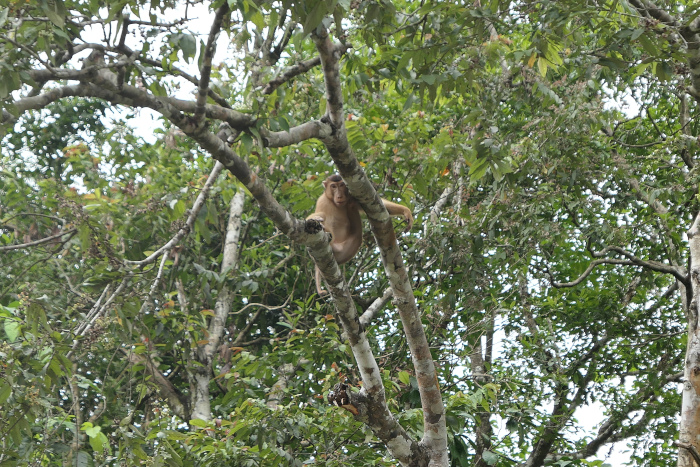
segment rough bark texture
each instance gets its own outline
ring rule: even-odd
[[[698,300],[700,292],[700,217],[697,217],[688,233],[690,260],[691,267],[689,273],[690,284],[685,284],[690,290],[690,300],[684,300],[688,318],[688,339],[685,362],[681,415],[678,446],[679,446],[678,467],[695,467],[700,465],[697,454],[700,449],[700,331],[698,327]],[[700,19],[696,17],[686,24],[650,0],[631,0],[630,4],[642,15],[656,20],[678,32],[683,40],[678,42],[685,45],[679,47],[686,53],[689,68],[691,85],[687,90],[700,104]],[[694,166],[694,161],[690,160],[686,154],[680,154],[688,167]],[[681,122],[685,117],[685,102],[683,101],[681,112]],[[678,281],[682,286],[687,279],[676,274]]]
[[[335,130],[332,136],[323,140],[350,192],[358,201],[369,218],[372,232],[377,242],[387,276],[394,292],[394,303],[398,308],[411,354],[419,389],[424,417],[424,434],[421,444],[428,453],[428,466],[447,466],[449,461],[444,407],[432,357],[409,279],[407,269],[403,263],[390,216],[353,153],[346,136],[343,114],[343,105],[338,62],[334,47],[326,31],[322,30],[315,33],[314,40],[320,55],[326,86],[326,95],[328,104],[326,116],[330,121]],[[396,454],[407,454],[396,449],[390,441],[385,441],[390,450],[400,461],[402,457]],[[377,432],[370,420],[369,425]]]
[[[700,329],[698,329],[698,298],[700,294],[700,213],[688,232],[691,261],[690,279],[691,281],[692,299],[689,305],[688,316],[688,342],[687,347],[682,398],[681,417],[679,431],[679,442],[682,447],[679,450],[678,467],[694,467],[698,465],[693,456],[692,450],[700,451],[700,389]]]

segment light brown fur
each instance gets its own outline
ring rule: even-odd
[[[324,192],[317,201],[315,212],[306,218],[320,221],[325,231],[331,233],[332,237],[330,245],[337,263],[344,264],[354,257],[362,244],[362,222],[360,216],[361,208],[355,199],[350,195],[346,185],[340,176],[336,174],[329,177],[323,182]],[[391,216],[403,216],[407,223],[407,230],[410,230],[413,224],[413,217],[411,211],[407,207],[382,199],[382,201]],[[315,271],[316,288],[319,295],[328,293],[321,289],[321,277],[320,270],[316,266]]]

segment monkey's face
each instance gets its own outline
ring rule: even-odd
[[[349,192],[347,187],[343,181],[333,182],[335,181],[329,181],[326,185],[326,194],[328,198],[332,200],[335,205],[339,207],[343,206],[347,204],[349,200]]]

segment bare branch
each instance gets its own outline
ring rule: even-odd
[[[611,264],[634,265],[635,263],[631,261],[618,259],[605,258],[592,261],[584,272],[576,279],[570,282],[564,282],[566,283],[551,281],[552,286],[558,288],[565,288],[574,287],[578,285],[594,270],[596,266],[603,264]]]
[[[9,222],[13,219],[20,217],[40,217],[49,219],[54,220],[62,224],[66,224],[66,220],[62,218],[55,216],[37,213],[26,212],[22,212],[11,216],[5,219],[1,225],[0,223],[0,229],[4,226],[9,226]],[[14,228],[13,225],[9,227]]]
[[[291,145],[314,138],[320,139],[329,137],[332,132],[332,127],[327,123],[322,121],[314,120],[292,128],[287,132],[262,132],[263,145],[267,147],[273,147],[273,148],[290,146]]]
[[[314,41],[319,52],[323,72],[326,91],[327,107],[326,114],[330,119],[331,124],[338,129],[344,125],[343,118],[343,103],[342,88],[340,80],[340,72],[338,63],[339,51],[333,44],[327,31],[324,28],[314,34]]]
[[[619,247],[608,247],[603,251],[608,250],[614,251],[626,257],[635,264],[655,271],[664,273],[671,274],[684,284],[688,283],[687,273],[682,267],[669,265],[660,262],[649,260],[642,260],[626,250]],[[606,253],[602,252],[598,254],[594,254],[594,256],[601,256]]]
[[[72,237],[77,231],[77,229],[70,229],[70,230],[63,232],[47,237],[34,241],[22,244],[4,246],[0,247],[0,251],[7,251],[20,249],[27,248],[47,243],[60,238],[66,235],[70,235]]]
[[[364,326],[368,325],[372,320],[378,311],[382,309],[389,301],[393,296],[393,291],[390,287],[384,291],[383,295],[375,300],[360,317],[360,323]]]
[[[111,89],[113,83],[106,81],[98,75],[93,78],[94,83],[88,82],[77,85],[70,85],[54,88],[38,96],[26,97],[13,102],[20,114],[33,109],[40,109],[62,98],[69,97],[94,97],[103,99],[116,104],[120,104],[135,108],[150,108],[167,117],[173,117],[181,112],[194,113],[196,106],[196,102],[166,97],[155,96],[144,90],[132,86],[124,85],[118,93]],[[237,111],[222,107],[206,104],[205,113],[207,117],[227,122],[233,129],[247,129],[255,123],[255,118]],[[97,66],[79,70],[70,71],[71,77],[65,79],[80,79],[87,80],[92,74],[109,67]],[[14,123],[16,117],[3,109],[0,124]],[[114,73],[114,84],[118,77]]]
[[[80,342],[80,338],[84,337],[89,331],[99,317],[103,316],[105,312],[118,295],[119,296],[126,286],[131,275],[127,275],[116,289],[105,302],[104,304],[100,306],[100,302],[104,296],[108,293],[109,285],[105,288],[101,297],[88,314],[83,322],[76,328],[74,340],[71,350],[67,354],[68,359],[77,348]]]
[[[292,36],[293,33],[297,26],[297,23],[293,21],[290,21],[285,28],[285,30],[277,45],[275,47],[270,53],[271,59],[276,62],[281,56],[282,52],[283,52]],[[285,21],[288,13],[285,9],[285,15],[280,15],[280,19],[279,26],[281,29],[284,19]]]
[[[605,264],[637,265],[659,272],[670,274],[683,283],[686,284],[688,280],[686,271],[681,267],[650,260],[642,260],[626,250],[619,247],[609,246],[598,252],[593,252],[591,256],[602,259],[593,260],[582,274],[576,279],[570,282],[562,283],[551,280],[553,286],[559,288],[573,287],[579,285],[598,265]],[[611,251],[625,256],[627,260],[612,258],[601,258]]]
[[[262,93],[266,95],[270,94],[283,84],[321,64],[321,57],[316,57],[311,59],[297,63],[286,70],[268,83],[263,90]],[[338,44],[336,47],[339,54],[344,55],[352,46],[345,44]]]
[[[197,101],[195,109],[194,118],[195,122],[199,125],[203,124],[205,112],[205,106],[209,89],[209,84],[211,72],[212,60],[216,47],[216,42],[219,36],[224,18],[229,14],[230,10],[228,2],[224,2],[217,10],[203,53],[202,62],[198,87]]]
[[[159,286],[162,279],[164,268],[168,258],[168,254],[164,254],[161,259],[156,277],[153,281],[150,288],[149,293],[142,305],[139,311],[139,315],[143,315],[151,305],[153,302],[153,297],[158,286]]]
[[[125,354],[132,365],[140,364],[144,366],[147,374],[151,376],[151,380],[157,387],[159,391],[168,402],[168,405],[175,415],[179,417],[183,420],[189,420],[189,409],[185,397],[181,395],[172,383],[161,373],[157,367],[148,356],[134,353],[132,350],[122,349],[122,352]]]
[[[687,450],[688,450],[693,458],[695,460],[696,464],[700,465],[700,454],[696,448],[692,445],[680,442],[681,441],[674,441],[673,445]]]

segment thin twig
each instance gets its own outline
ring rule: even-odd
[[[700,454],[697,449],[693,445],[680,442],[681,441],[674,441],[674,445],[678,447],[686,450],[690,453],[694,460],[699,466],[700,464]]]

